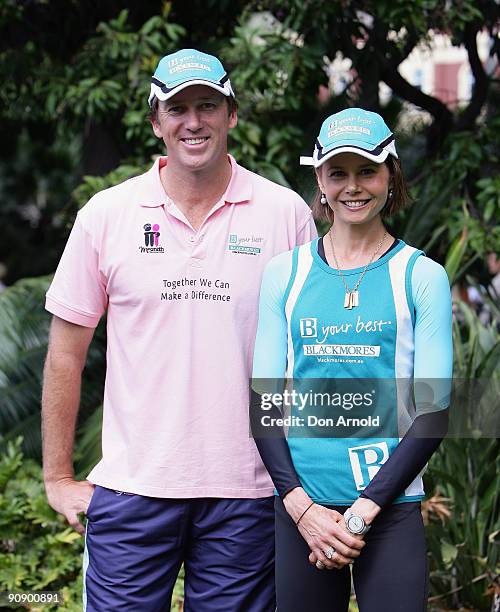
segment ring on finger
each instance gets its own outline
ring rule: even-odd
[[[324,553],[326,557],[328,560],[332,560],[333,556],[334,555],[336,551],[335,550],[331,545]]]
[[[315,564],[316,568],[321,570],[325,568],[325,564],[320,560],[317,560]]]

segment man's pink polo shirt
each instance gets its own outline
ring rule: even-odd
[[[48,312],[81,326],[94,327],[107,310],[107,360],[102,441],[103,457],[87,478],[97,485],[148,496],[176,498],[207,497],[252,498],[272,495],[274,489],[249,432],[248,413],[249,383],[258,312],[258,297],[264,265],[276,254],[311,240],[317,233],[308,207],[296,193],[242,168],[231,157],[232,177],[225,193],[198,231],[194,231],[180,210],[167,197],[160,181],[159,170],[168,160],[160,157],[148,172],[95,195],[79,213],[45,301]]]

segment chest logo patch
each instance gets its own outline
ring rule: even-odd
[[[264,238],[252,235],[250,236],[243,236],[236,234],[230,234],[229,237],[228,250],[232,253],[251,255],[259,255],[263,249]]]
[[[302,343],[303,355],[310,357],[316,357],[318,361],[327,363],[336,362],[363,363],[365,358],[371,357],[378,358],[381,353],[381,335],[387,327],[391,327],[393,322],[382,320],[364,320],[358,315],[356,320],[350,322],[340,321],[325,324],[314,317],[304,317],[299,320],[300,337],[310,341]],[[349,344],[345,340],[355,341],[358,337],[361,333],[361,343]]]
[[[152,224],[148,222],[144,224],[142,228],[143,236],[143,243],[139,247],[139,251],[142,253],[164,253],[164,248],[160,244],[160,240],[161,234],[160,229],[160,225],[156,223]]]

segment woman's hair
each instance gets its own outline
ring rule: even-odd
[[[388,167],[392,181],[392,197],[388,197],[387,201],[381,212],[382,218],[387,218],[392,216],[409,205],[412,200],[404,175],[402,171],[401,163],[399,159],[389,155],[384,162]],[[333,211],[328,204],[324,205],[320,202],[321,192],[318,186],[311,205],[313,215],[316,220],[331,223],[333,222]]]
[[[412,200],[406,180],[403,173],[400,159],[389,155],[385,162],[389,169],[392,180],[392,188],[393,193],[391,198],[389,198],[381,212],[383,218],[387,218],[392,216],[412,203]]]

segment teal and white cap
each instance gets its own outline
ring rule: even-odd
[[[398,159],[393,134],[379,114],[359,108],[350,108],[329,116],[323,123],[317,139],[312,157],[300,157],[300,165],[311,165],[317,168],[330,158],[341,153],[348,152],[355,153],[377,163],[383,163],[390,154]]]
[[[230,82],[228,75],[219,59],[214,56],[192,49],[182,49],[161,59],[151,80],[151,88],[148,102],[150,107],[154,98],[165,101],[187,87],[194,85],[204,85],[212,88],[227,96],[235,97]]]

